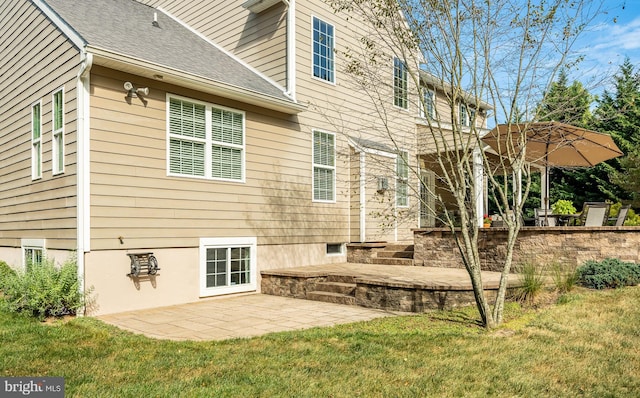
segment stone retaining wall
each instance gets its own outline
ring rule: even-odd
[[[558,263],[577,267],[588,260],[602,260],[606,258],[617,258],[624,261],[640,263],[640,227],[523,227],[520,232],[514,250],[514,265],[528,263],[543,265]],[[444,228],[414,230],[414,241],[415,247],[414,264],[420,266],[456,268],[464,268],[458,249],[449,230]],[[479,249],[483,270],[500,271],[505,256],[507,232],[506,228],[492,228],[479,229]]]

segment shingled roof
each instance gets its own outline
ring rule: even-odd
[[[244,91],[245,95],[253,93],[267,100],[271,99],[285,105],[289,103],[293,108],[301,106],[290,99],[279,86],[164,12],[133,0],[43,0],[84,42],[86,49],[93,49],[148,64],[151,69],[156,66],[186,75],[208,80],[224,86],[228,90]]]

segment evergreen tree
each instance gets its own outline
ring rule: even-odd
[[[572,201],[576,207],[580,207],[584,201],[616,200],[620,193],[619,187],[609,181],[609,175],[611,168],[608,164],[603,163],[590,168],[569,169],[555,168],[550,169],[550,204],[562,199]],[[539,121],[556,121],[584,128],[594,128],[594,118],[590,110],[594,98],[579,81],[575,81],[569,85],[566,71],[562,70],[559,74],[557,81],[553,83],[539,108]],[[532,192],[533,196],[537,192]]]
[[[616,201],[633,201],[635,206],[640,205],[640,157],[640,74],[634,70],[634,66],[627,57],[614,78],[615,92],[605,91],[596,111],[595,125],[598,131],[610,133],[619,147],[625,153],[625,157],[611,160],[606,164],[610,166],[607,171],[619,194]]]

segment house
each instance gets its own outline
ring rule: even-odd
[[[321,0],[178,1],[171,0],[4,0],[0,10],[0,258],[17,268],[45,256],[62,261],[75,253],[85,288],[91,287],[97,304],[94,315],[196,301],[205,297],[259,290],[259,270],[346,261],[345,243],[371,241],[399,241],[412,239],[411,229],[421,225],[419,203],[409,189],[420,185],[407,168],[423,166],[417,144],[425,116],[416,92],[408,86],[405,66],[391,55],[383,68],[389,76],[388,95],[394,142],[373,133],[382,122],[372,112],[372,100],[353,89],[341,66],[340,50],[356,43],[364,28],[335,13]],[[138,253],[153,253],[161,270],[156,275],[132,275],[130,255]],[[428,91],[437,102],[437,86]]]

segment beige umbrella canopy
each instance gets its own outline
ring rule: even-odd
[[[526,153],[525,160],[547,167],[589,167],[624,154],[616,145],[611,136],[558,122],[536,122],[523,124],[502,124],[493,129],[483,138],[484,142],[502,156],[515,156],[521,148],[523,140],[526,147]]]
[[[550,122],[538,122],[515,124],[503,124],[499,125],[489,132],[482,140],[494,150],[500,156],[511,158],[517,156],[522,149],[526,147],[525,160],[545,167],[545,176],[548,177],[548,167],[590,167],[607,160],[623,155],[622,151],[616,145],[611,136],[593,131],[558,122]],[[546,178],[547,183],[544,189],[545,207],[548,207],[548,178]]]

